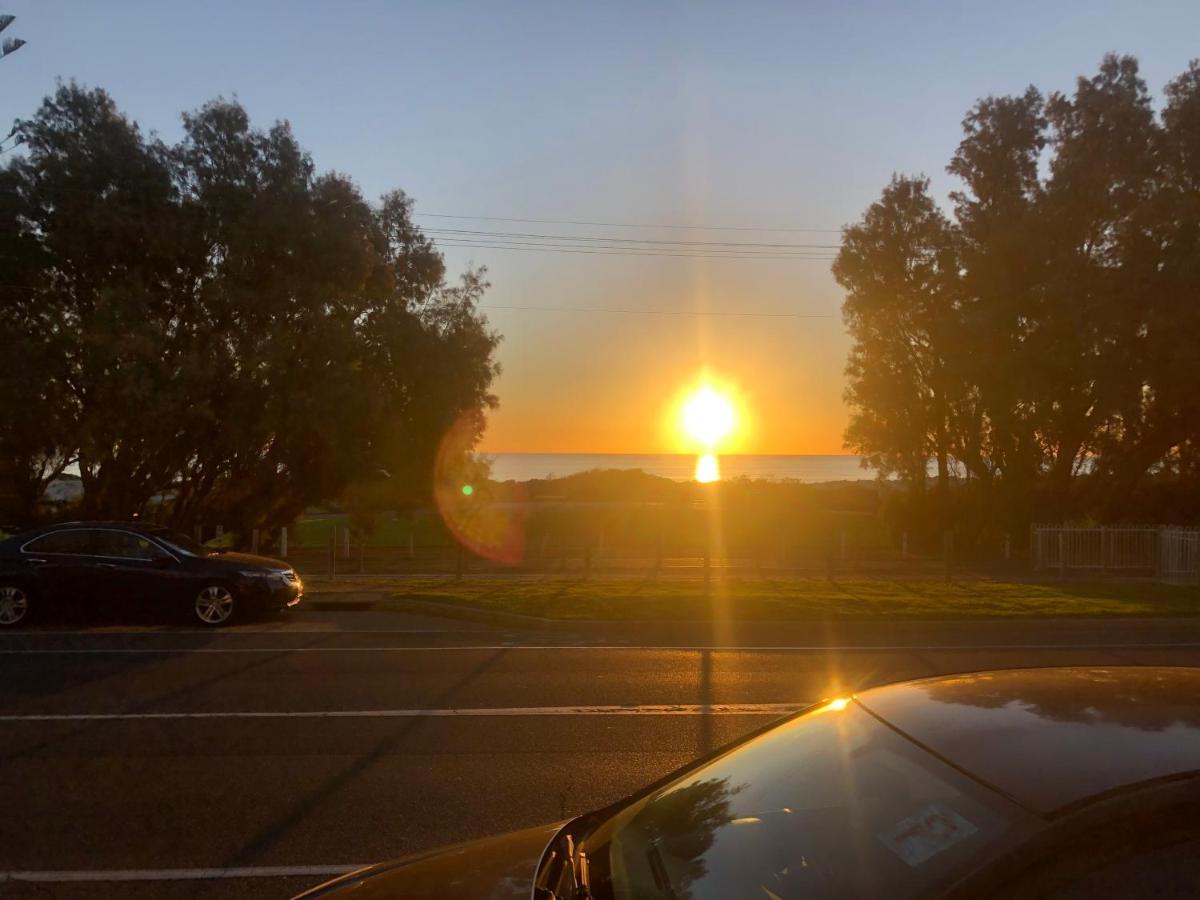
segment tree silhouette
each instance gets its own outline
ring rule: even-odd
[[[27,152],[0,169],[0,323],[7,347],[21,347],[0,369],[0,459],[6,460],[7,518],[30,518],[46,478],[75,461],[83,483],[83,515],[125,517],[145,509],[157,494],[172,523],[221,522],[236,532],[285,524],[312,503],[339,497],[353,482],[393,472],[390,502],[429,496],[434,455],[443,434],[461,415],[493,407],[496,337],[476,308],[487,285],[482,272],[467,272],[459,283],[446,283],[443,259],[411,220],[411,201],[397,191],[373,208],[346,175],[319,174],[285,122],[257,131],[241,105],[219,99],[183,117],[185,137],[175,146],[142,134],[105,92],[63,83],[17,131]]]
[[[919,495],[924,489],[926,460],[937,459],[940,485],[948,475],[964,477],[955,502],[977,510],[978,526],[1017,531],[1033,517],[1089,516],[1113,522],[1143,514],[1139,496],[1156,484],[1172,485],[1174,497],[1199,496],[1200,397],[1193,388],[1200,376],[1194,348],[1200,335],[1200,61],[1169,84],[1161,117],[1156,114],[1134,58],[1108,55],[1093,78],[1079,78],[1073,93],[1044,95],[1032,86],[1020,96],[982,98],[964,119],[962,140],[947,169],[963,186],[951,195],[954,217],[943,216],[923,179],[895,177],[858,223],[847,228],[832,272],[847,291],[844,313],[854,343],[848,367],[851,416],[845,442],[884,474],[898,473]],[[1161,511],[1189,518],[1200,511],[1176,506]],[[947,495],[941,492],[937,520],[944,523]]]
[[[690,896],[689,886],[706,875],[707,867],[704,856],[713,845],[717,831],[733,820],[729,800],[740,789],[729,786],[728,778],[710,778],[694,782],[659,797],[645,807],[634,819],[632,825],[641,830],[647,843],[661,848],[661,854],[671,859],[672,890],[679,900]]]

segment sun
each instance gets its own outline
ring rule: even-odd
[[[682,428],[687,435],[705,447],[711,450],[735,428],[737,419],[733,404],[728,397],[708,385],[702,385],[695,390],[683,404],[681,418]]]

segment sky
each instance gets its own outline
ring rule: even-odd
[[[259,127],[286,118],[320,169],[349,173],[369,198],[398,187],[414,198],[421,227],[639,241],[717,241],[819,245],[803,259],[714,258],[708,244],[669,256],[498,249],[494,244],[547,240],[474,235],[475,246],[446,246],[449,271],[485,264],[492,285],[483,302],[489,322],[502,336],[498,399],[481,449],[492,452],[669,452],[686,450],[674,419],[681,392],[705,379],[737,396],[740,425],[722,451],[755,453],[841,453],[846,416],[843,370],[849,345],[828,258],[839,228],[857,219],[895,173],[927,173],[943,200],[955,184],[943,171],[959,139],[961,118],[980,96],[1019,93],[1032,82],[1045,92],[1072,89],[1076,76],[1092,74],[1106,50],[1134,54],[1155,93],[1200,53],[1200,2],[879,3],[521,2],[175,2],[0,0],[0,10],[19,17],[6,33],[29,43],[0,64],[0,120],[30,115],[59,77],[105,88],[141,127],[172,141],[180,136],[180,114],[218,96],[239,98]],[[690,229],[560,224],[562,220]],[[523,223],[475,217],[550,220]]]

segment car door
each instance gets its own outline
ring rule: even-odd
[[[107,529],[99,532],[97,553],[101,560],[100,567],[105,570],[102,577],[108,582],[108,594],[113,602],[132,609],[144,608],[160,599],[172,577],[171,569],[174,559],[164,550],[144,535],[117,529]]]
[[[21,554],[34,572],[37,591],[48,601],[61,606],[82,606],[99,600],[105,584],[97,578],[99,561],[93,553],[97,534],[91,529],[78,528],[57,530],[33,539],[21,548]]]

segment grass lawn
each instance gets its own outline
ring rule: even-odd
[[[461,582],[445,579],[431,579],[395,584],[394,598],[433,601],[557,619],[699,620],[715,616],[754,620],[920,619],[992,617],[1107,617],[1200,616],[1200,587],[1141,583],[1030,583],[975,580],[954,581],[851,578],[837,579],[786,577],[724,578],[713,582],[710,597],[705,598],[703,582],[695,579],[527,578],[472,576]]]

